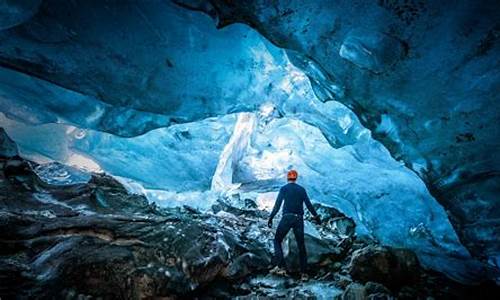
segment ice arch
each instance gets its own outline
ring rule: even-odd
[[[292,167],[300,170],[300,183],[308,188],[312,200],[336,207],[356,221],[358,234],[372,237],[388,245],[409,248],[415,250],[424,265],[444,272],[459,280],[473,280],[475,272],[480,272],[481,266],[471,258],[469,252],[461,245],[455,232],[449,221],[445,211],[429,193],[425,185],[416,174],[407,169],[402,163],[395,161],[384,147],[370,139],[359,139],[357,143],[338,148],[332,147],[318,128],[292,118],[269,118],[259,113],[241,115],[230,140],[221,156],[216,175],[221,177],[216,181],[226,183],[215,187],[233,196],[238,195],[237,199],[252,197],[264,208],[270,209],[287,170]],[[259,199],[266,201],[268,203],[259,203]]]
[[[35,127],[9,120],[4,117],[0,119],[8,132],[19,145],[21,153],[25,156],[40,160],[39,155],[67,163],[79,165],[83,162],[91,162],[113,175],[139,182],[137,192],[141,192],[160,205],[188,205],[207,210],[220,195],[239,195],[240,199],[248,197],[258,200],[261,196],[275,197],[274,193],[283,182],[283,175],[287,168],[293,167],[300,170],[301,181],[308,189],[313,201],[336,207],[356,220],[358,234],[372,237],[387,245],[409,248],[415,250],[424,265],[452,275],[461,280],[468,277],[467,272],[476,267],[468,252],[460,243],[443,209],[428,192],[425,186],[418,176],[393,159],[384,147],[370,138],[367,132],[360,135],[354,144],[334,148],[318,128],[292,117],[279,116],[273,107],[265,106],[257,113],[244,113],[157,129],[136,138],[123,138],[105,133],[80,129],[60,124],[51,124]],[[342,123],[357,127],[357,120],[338,119]],[[337,110],[346,109],[340,104],[336,103]]]
[[[372,139],[370,132],[361,126],[350,110],[334,102],[321,103],[315,96],[324,101],[345,96],[342,82],[338,83],[330,67],[325,73],[318,64],[298,52],[288,51],[289,56],[307,75],[292,66],[282,51],[260,38],[257,33],[242,25],[232,26],[217,32],[208,18],[162,2],[161,6],[127,4],[115,15],[108,17],[105,7],[94,7],[83,2],[79,9],[79,18],[75,21],[64,14],[73,9],[72,3],[59,5],[52,12],[56,19],[41,13],[19,26],[1,32],[1,83],[1,109],[8,117],[32,124],[68,123],[74,126],[48,124],[41,127],[25,126],[2,118],[2,124],[21,146],[24,154],[43,155],[49,158],[103,169],[115,175],[135,179],[148,188],[161,188],[173,193],[189,193],[194,203],[204,198],[223,156],[231,159],[231,163],[225,163],[221,173],[224,184],[241,184],[241,191],[271,191],[280,184],[279,175],[288,161],[304,169],[305,178],[324,178],[333,184],[305,181],[318,201],[335,204],[358,221],[360,233],[369,234],[388,244],[404,245],[416,250],[428,265],[464,277],[467,270],[474,270],[463,264],[471,258],[459,243],[443,211],[415,176],[390,157],[383,147]],[[395,65],[405,50],[398,42],[377,32],[370,32],[365,36],[358,31],[348,31],[339,56],[361,68],[378,74]],[[233,132],[236,116],[229,113],[256,110],[267,101],[277,116],[261,121],[246,134],[246,148],[239,143]],[[398,120],[382,113],[377,124],[374,111],[386,111],[378,108],[364,111],[354,102],[345,101],[379,134],[399,142]],[[378,61],[366,56],[358,56],[363,41],[376,48],[377,41],[395,48],[394,57]],[[401,212],[393,222],[400,229],[397,233],[383,230],[387,203]],[[342,191],[347,184],[324,167],[345,171],[359,184]],[[387,175],[380,185],[371,186],[365,179],[385,170]],[[123,18],[137,25],[126,34],[117,26]],[[324,151],[308,148],[304,135],[314,140]],[[87,17],[96,14],[103,23],[92,23]],[[348,161],[359,169],[344,168],[340,162]],[[358,101],[371,102],[371,97],[360,99],[363,91],[357,90]],[[422,170],[418,159],[411,159],[415,170]],[[378,95],[378,103],[397,98]],[[125,48],[125,57],[118,51],[132,43],[138,48]],[[394,199],[413,192],[419,197]],[[281,167],[272,169],[268,164],[269,159]],[[392,109],[401,109],[397,101],[388,106]],[[356,82],[365,82],[357,69]],[[343,75],[352,69],[341,64]],[[265,36],[278,35],[272,26],[264,26],[274,31]],[[298,38],[299,46],[311,40]],[[364,177],[356,177],[359,170],[365,170]],[[181,47],[167,42],[178,39]],[[110,47],[103,50],[98,46],[110,43]],[[430,132],[437,123],[427,123]],[[45,0],[40,10],[48,9]],[[285,136],[274,141],[271,136]],[[291,149],[301,149],[292,156]],[[402,180],[402,185],[393,185],[398,180]],[[187,21],[184,27],[174,26]],[[102,32],[103,25],[111,30]],[[212,119],[206,117],[229,115]],[[294,30],[293,25],[283,30]],[[388,189],[394,194],[381,192]],[[116,135],[135,138],[124,139]],[[321,61],[323,67],[330,63]]]

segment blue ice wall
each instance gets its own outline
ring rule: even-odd
[[[156,128],[244,110],[253,110],[264,101],[279,101],[273,81],[273,75],[266,71],[266,63],[259,53],[266,52],[266,43],[259,34],[244,25],[236,25],[219,31],[208,16],[183,9],[166,1],[123,2],[114,9],[87,1],[78,4],[58,1],[53,5],[48,1],[44,1],[39,12],[31,21],[17,27],[0,32],[1,47],[0,52],[0,102],[2,111],[10,117],[34,124],[58,122],[73,124],[82,128],[89,128],[129,137],[141,134]],[[19,61],[31,70],[24,74],[14,71]],[[66,13],[78,9],[78,14]],[[9,56],[16,57],[14,61],[10,61]]]
[[[208,16],[165,1],[121,2],[103,6],[101,1],[42,1],[30,1],[14,18],[0,23],[0,107],[3,114],[0,125],[19,143],[22,155],[41,161],[50,159],[107,172],[139,182],[142,186],[177,193],[208,192],[213,185],[213,174],[221,174],[222,187],[232,192],[271,193],[288,167],[298,168],[315,201],[335,205],[356,220],[360,234],[373,236],[386,244],[413,248],[426,265],[465,280],[480,276],[482,271],[459,241],[444,209],[428,192],[426,185],[449,211],[462,239],[491,268],[498,268],[498,161],[492,158],[498,147],[498,31],[486,2],[428,3],[407,21],[390,2],[342,1],[277,1],[273,8],[258,0],[233,3],[189,1],[224,25],[238,21],[255,27],[266,39],[246,25],[236,24],[218,30]],[[248,124],[238,123],[240,110],[250,112]],[[238,136],[238,126],[247,125],[244,136]],[[203,194],[191,194],[206,202]]]

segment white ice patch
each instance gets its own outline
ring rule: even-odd
[[[235,167],[246,149],[251,135],[255,127],[256,121],[256,116],[252,113],[242,113],[238,115],[236,124],[234,128],[233,133],[229,141],[224,148],[220,156],[218,164],[212,179],[211,188],[213,191],[220,192],[232,189],[233,183],[233,175]]]
[[[212,191],[204,191],[180,192],[161,190],[154,190],[144,189],[143,191],[149,202],[153,202],[162,207],[174,207],[187,206],[192,207],[198,209],[202,211],[207,211],[215,204],[219,194]]]
[[[270,211],[272,210],[276,199],[278,194],[277,192],[269,192],[267,193],[259,193],[256,198],[256,203],[259,209],[263,210]]]
[[[71,153],[68,157],[66,162],[65,163],[71,166],[77,167],[90,172],[100,173],[104,171],[102,169],[99,165],[99,164],[90,158],[84,155],[77,153]]]
[[[384,133],[392,140],[396,142],[400,142],[400,139],[397,127],[389,115],[385,114],[381,114],[381,121],[377,128],[376,127],[376,131],[380,133]]]
[[[40,180],[47,184],[53,185],[64,186],[72,185],[77,184],[84,184],[88,182],[91,178],[90,174],[80,169],[55,162],[51,162],[53,163],[42,164],[35,167],[34,171]]]

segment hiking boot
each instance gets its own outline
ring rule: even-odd
[[[286,270],[277,266],[272,269],[271,269],[269,273],[274,275],[281,276],[286,276],[287,274]]]

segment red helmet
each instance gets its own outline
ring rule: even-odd
[[[296,180],[298,176],[298,172],[295,170],[292,170],[288,171],[287,175],[287,179],[290,180],[294,181]]]

